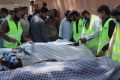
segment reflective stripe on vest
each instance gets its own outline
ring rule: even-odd
[[[120,62],[120,23],[118,23],[116,27],[117,29],[115,40],[115,42],[113,48],[112,59],[118,62]]]
[[[23,32],[22,27],[19,21],[18,23],[18,27],[16,27],[16,25],[14,21],[10,18],[11,19],[7,19],[8,24],[9,28],[10,29],[8,33],[5,34],[7,35],[11,38],[16,40],[20,42],[22,33]],[[18,46],[18,43],[12,43],[5,40],[4,41],[4,47],[7,48],[13,48]]]
[[[109,43],[110,39],[108,35],[109,23],[109,22],[114,19],[110,18],[105,22],[105,23],[100,34],[99,43],[98,49],[97,52],[98,54],[99,52],[105,45]]]
[[[82,31],[83,26],[83,22],[82,19],[79,19],[78,26],[78,34],[76,31],[76,20],[73,24],[73,38],[75,42],[78,42],[80,39]]]

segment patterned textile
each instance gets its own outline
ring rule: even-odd
[[[100,58],[93,58],[79,59],[75,59],[66,61],[52,62],[46,62],[33,65],[22,68],[20,68],[10,71],[0,72],[0,80],[120,80],[120,63],[115,62],[110,59],[111,58],[102,57]]]

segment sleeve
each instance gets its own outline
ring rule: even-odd
[[[8,24],[6,19],[4,22],[2,22],[0,29],[0,36],[4,39],[10,42],[12,38],[11,38],[4,33],[7,33],[9,30]]]
[[[62,33],[63,29],[63,25],[64,27],[63,22],[64,21],[61,21],[59,29],[59,35],[57,35],[61,38],[63,38],[63,31]]]
[[[102,26],[102,22],[100,18],[99,19],[98,15],[94,21],[92,28],[93,28],[93,33],[85,36],[86,40],[89,40],[94,38],[100,34]]]
[[[46,42],[50,41],[49,36],[49,32],[47,27],[48,27],[43,21],[41,24],[40,22],[41,28],[41,32],[40,30],[41,34],[42,38],[43,38],[44,42]]]
[[[116,25],[114,21],[113,20],[109,22],[109,30],[108,33],[110,39],[112,36]]]

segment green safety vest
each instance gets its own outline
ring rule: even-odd
[[[78,42],[80,39],[82,31],[83,26],[83,22],[82,19],[79,19],[78,26],[78,34],[76,31],[76,21],[74,21],[73,26],[73,38],[75,42]]]
[[[20,42],[21,41],[21,37],[22,33],[23,32],[22,27],[20,23],[20,20],[17,25],[19,26],[17,27],[14,21],[10,18],[11,19],[7,19],[8,25],[10,30],[8,31],[10,32],[4,33],[11,38],[16,40]],[[14,48],[18,46],[18,43],[12,43],[5,40],[4,39],[4,44],[3,44],[5,48]]]
[[[116,34],[115,41],[113,48],[112,56],[112,60],[114,60],[118,62],[120,62],[120,23],[117,23],[117,27],[116,25],[117,30]]]
[[[96,17],[96,15],[91,15],[90,24],[89,23],[89,28],[87,30],[84,26],[83,31],[84,29],[83,35],[88,35],[93,33],[93,31],[92,26],[94,21]],[[88,40],[90,41],[86,43],[86,45],[89,49],[90,48],[98,47],[99,41],[98,42],[99,38],[99,35],[94,38],[90,40]]]
[[[99,40],[99,44],[97,52],[98,54],[99,52],[104,46],[110,42],[110,39],[108,35],[109,26],[109,22],[112,20],[115,20],[111,18],[109,18],[105,23],[100,34]]]

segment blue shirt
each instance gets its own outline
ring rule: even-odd
[[[60,24],[59,33],[59,37],[63,38],[64,39],[71,40],[72,36],[72,30],[73,32],[72,27],[72,23],[71,23],[65,18],[63,19],[62,20]]]

